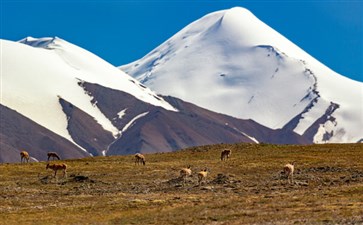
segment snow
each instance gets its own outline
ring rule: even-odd
[[[122,138],[123,132],[124,134],[127,130],[128,129],[135,124],[135,121],[147,115],[150,112],[146,112],[142,113],[136,116],[127,123],[122,129],[119,133],[118,137],[110,144],[109,145],[107,148],[107,150],[102,151],[102,155],[106,156],[106,155],[108,151],[110,146],[111,146],[117,141]],[[127,109],[123,110],[123,111],[127,111],[125,110]]]
[[[310,125],[316,121],[316,118],[318,118],[321,116],[321,112],[328,108],[330,104],[328,102],[324,101],[318,101],[316,105],[315,105],[313,109],[303,114],[302,113],[303,118],[298,125],[293,131],[301,135],[310,127]]]
[[[255,143],[259,143],[259,141],[254,137],[248,135],[244,132],[243,132],[237,128],[235,127],[230,127],[233,129],[244,136],[249,138],[250,139]],[[227,126],[229,126],[229,124],[227,123],[224,124]]]
[[[328,121],[324,124],[322,124],[320,125],[317,133],[314,137],[314,142],[319,144],[320,143],[327,143],[326,139],[327,139],[326,135],[328,134],[332,134],[332,133],[334,129],[335,124],[333,122],[329,121]]]
[[[30,157],[30,159],[36,162],[39,162],[39,160],[34,157]]]
[[[112,132],[115,137],[119,134],[118,129],[112,125],[111,121],[100,111],[96,104],[90,103],[93,97],[88,95],[78,83],[80,80],[101,85],[110,88],[126,92],[145,102],[171,110],[176,111],[173,107],[149,89],[144,87],[139,82],[93,54],[85,50],[58,38],[43,38],[39,39],[31,38],[27,38],[20,41],[24,43],[1,40],[1,94],[0,103],[18,112],[44,127],[73,142],[74,143],[67,129],[68,123],[66,115],[65,115],[59,102],[59,97],[69,102],[91,116],[106,130]]]
[[[149,112],[146,112],[142,113],[136,116],[131,120],[124,126],[121,132],[121,134],[125,132],[126,132],[127,129],[133,125],[136,120],[147,115]]]
[[[119,119],[121,119],[125,116],[123,115],[126,115],[126,112],[127,108],[125,109],[124,109],[117,114]]]
[[[355,142],[363,138],[363,86],[362,82],[353,81],[334,72],[319,62],[307,53],[253,15],[250,11],[239,7],[211,13],[190,24],[141,59],[120,68],[153,90],[161,94],[174,96],[214,111],[245,119],[252,119],[259,123],[273,129],[281,128],[297,115],[306,111],[294,131],[301,134],[313,123],[324,114],[331,102],[340,106],[332,115],[338,122],[333,126],[322,126],[320,133],[333,132],[330,142]],[[317,100],[310,109],[306,110],[315,98]],[[322,135],[317,135],[316,142],[322,141]]]
[[[104,150],[102,152],[102,156],[106,156],[106,152],[108,151]]]
[[[247,134],[242,132],[243,135],[246,136],[256,143],[259,143],[259,141],[255,138],[251,136],[247,135]]]

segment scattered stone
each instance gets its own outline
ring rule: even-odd
[[[78,176],[74,176],[73,180],[77,182],[82,182],[90,180],[89,179],[89,177],[81,175],[76,175]]]
[[[295,181],[295,184],[299,186],[309,186],[308,182],[304,181]]]
[[[230,181],[229,177],[223,174],[218,174],[216,178],[214,180],[213,179],[211,183],[218,184],[225,184],[230,183]]]
[[[201,190],[205,190],[210,191],[214,189],[214,187],[210,186],[204,186],[206,187],[202,187]]]
[[[46,175],[48,176],[46,176],[42,178],[40,178],[40,182],[43,184],[48,184],[52,178],[53,177]]]

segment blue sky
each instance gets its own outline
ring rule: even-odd
[[[112,64],[118,66],[134,61],[142,57],[190,23],[211,12],[238,6],[247,8],[261,20],[276,30],[333,70],[355,80],[363,81],[363,0],[350,0],[346,1],[334,0],[290,1],[276,0],[269,1],[263,0],[246,1],[210,0],[100,0],[74,0],[53,1],[39,0],[35,1],[25,0],[1,0],[1,15],[0,38],[16,41],[28,36],[39,37],[57,36],[86,49],[96,54]]]

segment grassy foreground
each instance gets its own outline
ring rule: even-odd
[[[240,144],[233,145],[219,145],[196,147],[172,153],[162,153],[146,155],[146,166],[133,164],[133,156],[98,157],[64,161],[68,166],[68,178],[62,178],[61,173],[57,179],[52,177],[52,170],[45,171],[46,162],[23,164],[0,164],[0,224],[363,224],[363,144],[291,146]],[[295,181],[290,185],[281,173],[283,165],[296,160]],[[192,165],[193,174],[184,186],[178,177],[180,168]],[[207,166],[210,171],[207,181],[198,187],[196,173]],[[220,161],[220,151],[225,147],[233,150],[232,157],[227,161]]]

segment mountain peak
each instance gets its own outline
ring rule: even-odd
[[[223,10],[224,13],[223,18],[226,18],[236,20],[237,18],[237,20],[250,17],[255,17],[252,12],[245,8],[241,7],[234,7],[229,9]]]
[[[239,43],[244,45],[248,44],[248,45],[252,44],[255,45],[264,44],[265,37],[260,33],[262,29],[266,29],[263,23],[256,18],[250,11],[244,8],[239,7],[235,7],[224,11],[222,16],[218,22],[218,35],[221,35],[221,39],[222,38],[229,41],[233,41],[235,43]]]
[[[313,131],[316,136],[315,142],[325,142],[324,136],[330,136],[330,142],[357,142],[363,135],[353,121],[358,121],[363,124],[359,102],[359,91],[362,87],[361,83],[354,82],[332,71],[312,57],[282,35],[261,21],[248,10],[238,7],[229,9],[215,12],[207,15],[193,22],[141,59],[130,64],[119,67],[124,71],[159,93],[178,97],[213,111],[219,112],[239,118],[251,119],[270,128],[277,129],[287,126],[301,135]],[[327,115],[332,104],[342,106]],[[343,87],[349,87],[347,92]]]

